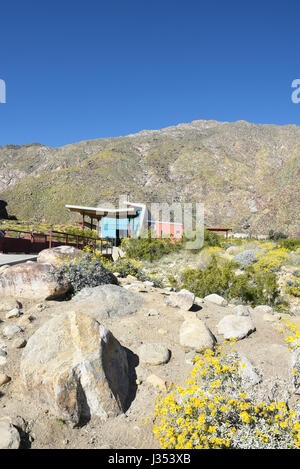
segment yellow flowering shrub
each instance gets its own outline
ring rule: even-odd
[[[300,424],[295,411],[289,409],[285,402],[255,402],[242,391],[241,364],[235,354],[227,355],[218,349],[216,351],[206,350],[204,354],[195,358],[195,365],[191,372],[191,378],[187,380],[184,386],[174,385],[166,395],[160,395],[156,401],[154,434],[164,449],[240,449],[253,448],[300,448]]]
[[[289,257],[289,253],[288,249],[276,247],[278,248],[273,248],[268,250],[265,252],[258,252],[256,255],[257,261],[254,265],[254,270],[262,272],[275,272],[279,270],[283,263],[287,261]]]

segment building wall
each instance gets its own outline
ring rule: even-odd
[[[168,222],[161,222],[151,221],[149,222],[150,228],[151,230],[155,231],[157,237],[168,237],[172,236],[176,239],[180,239],[183,235],[184,229],[183,224],[179,224]]]
[[[134,232],[138,230],[140,223],[140,213],[138,210],[138,215],[134,218],[121,218],[117,219],[114,217],[103,217],[101,221],[101,235],[103,238],[107,237],[112,238],[116,238],[117,234],[117,230],[119,230],[119,237],[122,238],[133,237]]]

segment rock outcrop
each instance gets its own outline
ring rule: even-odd
[[[62,262],[70,260],[70,261],[74,259],[82,256],[82,251],[72,246],[65,245],[47,249],[40,252],[37,258],[37,262],[42,263],[49,263],[55,266],[59,266]]]
[[[47,322],[31,336],[23,352],[21,362],[21,376],[25,389],[34,395],[40,401],[47,403],[53,412],[61,418],[73,424],[77,425],[95,415],[103,419],[117,415],[124,409],[128,395],[129,384],[127,355],[125,351],[110,331],[89,316],[83,313],[70,312],[54,318]]]
[[[60,270],[50,264],[30,262],[14,265],[7,268],[0,274],[0,298],[8,296],[12,297],[34,299],[53,299],[61,296],[70,290],[71,287],[68,281],[60,271]]]

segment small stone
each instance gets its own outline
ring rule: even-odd
[[[7,355],[7,352],[3,349],[0,348],[0,366],[2,366],[6,364],[7,358],[6,359]]]
[[[1,373],[0,376],[0,388],[3,384],[4,385],[11,381],[11,379],[8,375],[4,374]]]
[[[167,383],[163,379],[158,376],[154,374],[151,374],[151,375],[147,377],[146,382],[161,391],[166,392],[167,390]]]
[[[25,327],[31,324],[36,318],[36,317],[31,314],[28,314],[24,315],[19,319],[18,324],[21,327]]]
[[[155,309],[149,309],[147,316],[159,316],[160,313]]]
[[[172,306],[178,307],[184,310],[188,310],[192,307],[194,303],[195,295],[191,292],[185,289],[183,289],[178,292],[172,292],[168,298],[166,300],[167,304],[169,304]]]
[[[162,344],[152,343],[147,344],[142,344],[138,351],[138,356],[142,362],[151,365],[159,365],[164,364],[168,362],[170,358],[170,352],[166,346]]]
[[[20,315],[20,310],[17,308],[15,308],[13,309],[6,314],[6,319],[10,319],[19,317]]]
[[[194,351],[190,351],[185,354],[185,363],[189,365],[194,365],[194,361],[196,354],[196,352]]]
[[[21,332],[22,332],[22,330],[19,326],[13,325],[9,326],[6,326],[3,330],[2,332],[4,337],[8,338],[9,339],[13,338],[15,335]]]
[[[23,338],[16,338],[12,343],[12,348],[16,349],[20,349],[25,347],[27,343],[27,341]]]

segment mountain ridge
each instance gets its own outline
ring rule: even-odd
[[[183,123],[162,129],[146,130],[124,136],[86,140],[58,147],[49,147],[38,143],[0,146],[0,198],[7,201],[9,212],[19,218],[42,220],[53,222],[62,222],[74,219],[74,215],[68,213],[64,207],[66,203],[75,204],[95,205],[105,202],[116,203],[120,194],[130,194],[130,198],[146,203],[157,202],[205,202],[205,220],[207,224],[230,225],[238,231],[247,222],[255,234],[266,234],[271,228],[292,235],[299,235],[300,167],[300,127],[290,124],[282,126],[271,124],[256,124],[243,121],[227,122],[197,120],[189,123]]]

